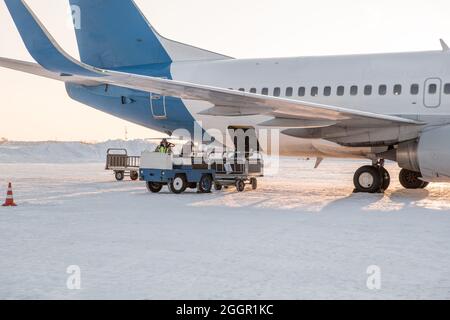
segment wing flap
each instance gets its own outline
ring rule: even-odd
[[[293,128],[320,128],[332,126],[337,124],[337,121],[321,120],[307,120],[303,119],[283,118],[274,118],[272,119],[261,123],[258,125],[265,127]]]
[[[258,108],[246,108],[244,109],[227,106],[216,106],[211,108],[210,108],[203,111],[199,112],[200,115],[213,116],[225,116],[229,117],[234,116],[248,116],[259,115],[261,110],[258,110]]]

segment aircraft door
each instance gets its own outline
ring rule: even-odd
[[[157,94],[150,93],[150,102],[151,110],[152,114],[155,119],[165,119],[167,118],[166,107],[166,97],[161,95]]]
[[[432,108],[436,108],[440,106],[441,102],[442,81],[438,78],[430,78],[425,81],[424,92],[424,103],[425,107]]]

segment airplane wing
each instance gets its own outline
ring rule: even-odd
[[[378,124],[423,124],[417,121],[400,117],[373,113],[314,103],[284,98],[268,96],[209,86],[145,76],[109,71],[105,71],[105,76],[101,81],[119,86],[151,92],[167,96],[173,96],[191,100],[199,100],[209,102],[215,106],[201,113],[205,115],[221,116],[273,115],[277,120],[266,122],[266,126],[282,126],[288,123],[287,127],[296,127],[295,123],[303,122],[319,126],[323,123],[327,126],[350,120],[358,120],[359,125]]]
[[[0,67],[2,67],[19,71],[51,79],[60,81],[67,82],[75,83],[88,86],[94,86],[98,85],[98,82],[92,81],[87,80],[86,78],[74,76],[66,76],[66,75],[49,71],[40,65],[36,63],[29,62],[6,58],[0,58]]]
[[[278,97],[274,97],[191,83],[101,69],[90,66],[80,62],[69,56],[56,42],[26,4],[21,0],[4,0],[12,16],[28,50],[33,57],[42,67],[36,65],[8,59],[0,58],[0,66],[23,71],[67,82],[78,82],[85,85],[96,85],[107,84],[191,100],[198,100],[210,102],[213,106],[201,114],[213,116],[230,116],[271,115],[273,119],[260,125],[293,128],[304,128],[325,127],[337,124],[354,127],[365,127],[409,125],[422,125],[423,123],[414,120],[392,115],[386,115],[321,104]]]
[[[199,100],[211,103],[213,107],[202,112],[203,115],[218,116],[238,116],[261,115],[271,115],[275,119],[260,125],[293,128],[308,128],[329,126],[339,123],[347,122],[353,126],[360,126],[391,125],[395,124],[416,125],[423,124],[417,121],[400,117],[366,112],[326,105],[277,97],[273,97],[214,87],[158,78],[104,70],[103,77],[99,78],[52,72],[45,69],[38,64],[4,58],[0,58],[0,66],[60,81],[76,83],[88,86],[96,86],[104,84],[114,85],[144,91],[191,100]]]

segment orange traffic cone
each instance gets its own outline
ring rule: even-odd
[[[4,204],[2,206],[6,207],[7,206],[17,206],[14,202],[13,197],[12,186],[11,181],[8,186],[8,188],[6,200]]]

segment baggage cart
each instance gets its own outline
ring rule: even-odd
[[[129,176],[131,180],[136,181],[139,177],[140,156],[129,156],[127,150],[123,148],[111,148],[107,150],[106,165],[105,170],[110,170],[114,172],[115,177],[117,181],[122,181],[127,176]]]

